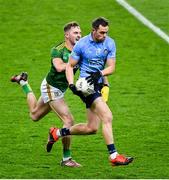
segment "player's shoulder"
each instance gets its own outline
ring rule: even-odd
[[[65,47],[65,42],[61,42],[63,43],[56,44],[53,48],[52,46],[50,53],[52,57],[58,56],[57,57],[62,55]]]
[[[76,44],[74,48],[75,49],[80,48],[84,48],[84,45],[85,47],[88,43],[88,35],[83,37],[76,43]]]
[[[90,38],[90,34],[89,34],[85,36],[80,39],[81,40],[88,40]]]
[[[87,42],[85,41],[88,41],[89,37],[89,36],[90,35],[87,35],[83,37],[77,42],[82,44]]]
[[[115,46],[115,42],[114,39],[108,36],[107,35],[106,40],[105,42],[107,46],[111,48]]]
[[[107,36],[106,39],[107,42],[110,43],[115,43],[114,39],[109,36]]]
[[[53,47],[52,48],[51,50],[54,51],[52,50],[60,51],[64,49],[65,47],[65,42],[62,42],[57,44]]]

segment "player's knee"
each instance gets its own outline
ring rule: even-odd
[[[97,128],[96,130],[95,128],[91,130],[91,134],[96,134],[97,132]]]
[[[112,123],[113,117],[114,116],[110,113],[108,114],[104,117],[104,118],[103,122],[106,123]]]
[[[88,127],[88,134],[96,134],[98,129],[95,127]]]
[[[39,121],[40,119],[40,117],[35,114],[31,113],[30,114],[30,118],[31,118],[33,122]]]

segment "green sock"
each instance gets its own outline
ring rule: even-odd
[[[23,91],[27,94],[30,92],[32,92],[32,90],[29,84],[26,84],[22,86]]]
[[[66,158],[71,157],[71,152],[68,148],[68,150],[64,150],[63,153],[63,157]]]

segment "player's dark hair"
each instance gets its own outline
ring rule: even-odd
[[[94,19],[92,23],[92,28],[96,29],[96,31],[99,27],[101,25],[105,27],[109,25],[109,23],[107,19],[103,17],[99,17],[95,19]]]
[[[73,27],[78,27],[79,25],[77,22],[73,21],[71,22],[70,22],[66,24],[65,24],[64,28],[64,32],[66,32],[72,28]]]

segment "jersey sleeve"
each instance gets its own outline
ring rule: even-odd
[[[72,51],[70,56],[75,60],[79,61],[80,60],[81,50],[81,46],[80,42],[77,42]]]
[[[107,57],[107,59],[111,59],[111,58],[115,59],[116,57],[116,46],[114,41],[112,39],[109,43],[109,51]]]
[[[51,56],[52,60],[54,58],[61,58],[61,52],[55,48],[52,48],[51,51]]]

